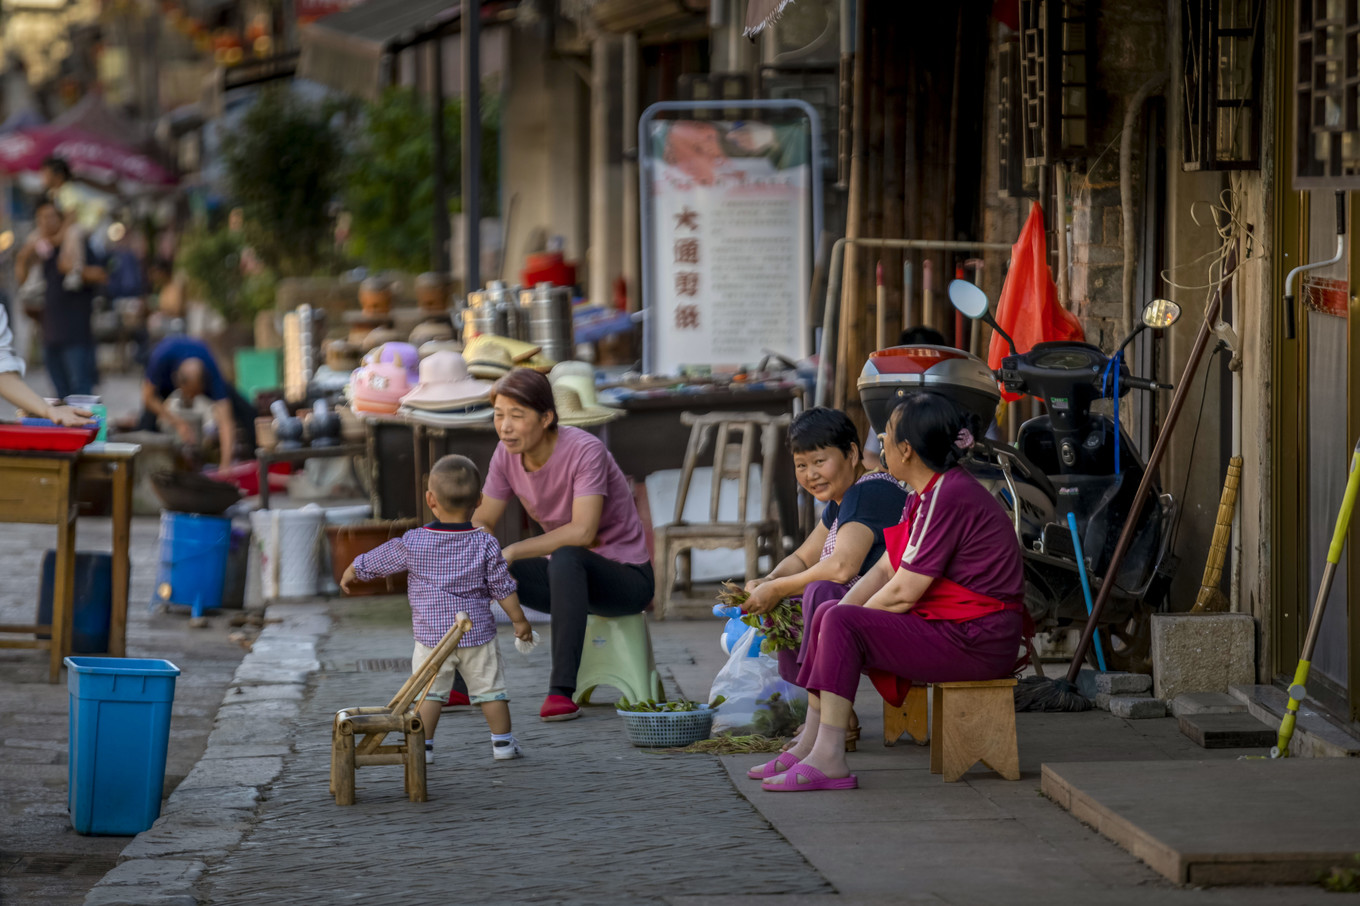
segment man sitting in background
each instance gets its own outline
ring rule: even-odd
[[[253,407],[224,378],[209,348],[200,340],[185,336],[174,336],[161,341],[150,354],[142,387],[143,414],[138,425],[139,430],[157,430],[160,420],[168,422],[185,444],[196,444],[200,441],[193,426],[165,402],[178,390],[181,407],[189,408],[200,395],[211,401],[211,418],[216,427],[220,446],[220,467],[226,469],[236,460],[239,446],[246,459],[252,458],[255,442]]]

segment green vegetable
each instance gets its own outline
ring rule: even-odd
[[[686,700],[657,702],[650,699],[644,702],[634,703],[630,702],[625,698],[620,698],[616,705],[616,710],[637,713],[673,713],[698,711],[704,707],[702,703]],[[711,710],[715,709],[725,701],[725,696],[718,695],[707,707]]]
[[[772,654],[781,650],[796,650],[800,647],[803,633],[803,617],[801,605],[785,597],[770,612],[763,614],[743,614],[741,622],[760,630],[765,637],[761,645],[761,653]],[[742,607],[751,596],[733,581],[723,583],[723,591],[719,593],[718,600],[725,605]]]

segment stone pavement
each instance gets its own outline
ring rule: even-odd
[[[0,903],[79,904],[102,875],[113,867],[130,838],[81,836],[72,831],[67,810],[68,693],[65,680],[47,684],[47,652],[7,648],[0,651]],[[134,518],[132,526],[128,656],[166,658],[181,668],[172,712],[165,792],[172,791],[200,759],[226,687],[245,652],[227,641],[227,617],[213,616],[207,629],[189,629],[186,613],[149,613],[158,556],[158,519]],[[55,545],[55,529],[0,523],[0,554],[4,559],[4,581],[0,586],[0,623],[32,623],[35,616],[42,553]],[[78,550],[110,550],[111,520],[86,517],[77,524]]]
[[[1018,715],[1023,780],[1009,783],[980,768],[951,785],[928,773],[928,752],[905,741],[890,750],[881,744],[881,703],[866,683],[856,704],[865,732],[852,762],[861,790],[792,797],[764,793],[743,772],[757,759],[654,753],[631,748],[611,708],[590,708],[580,721],[546,725],[535,718],[547,665],[547,650],[521,657],[503,636],[516,730],[528,753],[522,761],[492,762],[486,725],[475,709],[446,710],[438,732],[438,757],[429,774],[430,802],[407,803],[398,767],[361,769],[355,807],[336,807],[327,792],[330,716],[338,707],[382,703],[403,680],[410,643],[403,601],[359,599],[270,607],[283,622],[268,626],[234,679],[204,758],[168,801],[162,821],[121,854],[125,861],[91,892],[86,906],[191,906],[195,904],[338,903],[383,898],[406,903],[666,903],[675,906],[813,906],[899,904],[1300,904],[1358,901],[1309,887],[1178,888],[1059,808],[1040,793],[1039,765],[1046,762],[1212,760],[1242,753],[1199,749],[1179,734],[1174,720],[1125,721],[1106,713]],[[654,623],[654,648],[670,691],[701,699],[725,657],[717,649],[717,621]]]
[[[341,903],[381,897],[406,904],[463,902],[659,904],[669,891],[714,895],[730,893],[830,894],[830,885],[733,789],[720,765],[708,757],[648,754],[629,745],[611,707],[591,707],[579,721],[546,725],[535,716],[548,663],[546,645],[527,658],[515,652],[507,635],[502,638],[517,735],[526,751],[525,759],[493,763],[486,724],[477,709],[447,710],[437,732],[437,761],[429,767],[429,803],[406,802],[399,767],[360,769],[355,807],[339,808],[327,794],[331,714],[340,707],[383,703],[401,683],[407,669],[361,670],[365,661],[410,661],[409,619],[405,608],[359,601],[331,604],[337,620],[319,653],[323,664],[295,726],[291,753],[257,813],[258,823],[237,851],[210,865],[198,888],[204,903]]]

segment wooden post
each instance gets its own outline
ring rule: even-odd
[[[126,657],[126,628],[129,592],[130,568],[130,537],[131,497],[134,463],[133,458],[109,463],[112,488],[112,604],[108,653],[114,657]]]
[[[355,804],[355,745],[353,729],[347,720],[339,720],[338,740],[333,750],[334,797],[337,805],[347,806]]]
[[[405,784],[409,802],[427,802],[426,768],[424,755],[426,738],[422,722],[414,715],[408,722],[405,734],[406,751],[405,766]]]

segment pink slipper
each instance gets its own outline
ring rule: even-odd
[[[748,770],[748,778],[763,780],[786,772],[800,761],[799,757],[793,756],[786,752],[782,752],[773,760],[761,766]]]
[[[782,774],[762,780],[762,789],[766,791],[779,792],[788,791],[845,790],[857,788],[857,777],[852,774],[844,778],[830,778],[820,771],[805,763],[800,762]],[[805,778],[802,783],[799,778]]]

